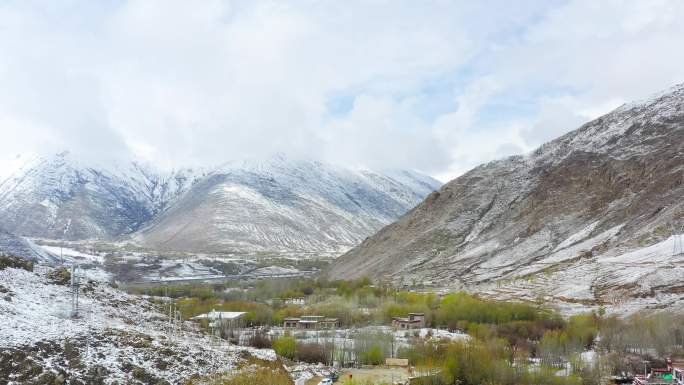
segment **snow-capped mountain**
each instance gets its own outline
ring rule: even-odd
[[[13,233],[26,236],[73,240],[94,238],[107,239],[134,231],[158,213],[162,211],[187,189],[198,176],[187,170],[164,173],[154,172],[148,167],[132,162],[122,167],[98,167],[80,162],[68,153],[64,152],[50,157],[32,159],[0,184],[0,226]]]
[[[502,298],[547,299],[566,305],[601,305],[618,309],[684,305],[684,252],[681,245],[684,216],[684,84],[647,100],[623,106],[541,147],[530,155],[510,157],[479,166],[445,185],[404,216],[338,259],[330,274],[334,278],[368,276],[390,278],[396,282],[428,281],[436,286],[463,287]]]
[[[100,167],[78,161],[74,155],[63,153],[56,156],[32,160],[0,184],[0,226],[17,235],[66,240],[127,238],[150,248],[190,251],[300,251],[310,252],[346,250],[378,229],[402,215],[440,185],[435,179],[414,172],[395,170],[380,173],[367,170],[357,171],[311,161],[292,160],[282,156],[275,156],[266,160],[230,163],[208,171],[187,169],[170,172],[161,172],[135,162],[117,166]]]
[[[267,251],[290,252],[336,252],[348,249],[383,226],[402,215],[440,185],[437,181],[424,175],[406,171],[391,171],[380,173],[367,170],[356,171],[312,161],[287,159],[283,156],[275,156],[265,161],[233,163],[222,166],[197,183],[175,204],[152,221],[133,237],[142,245],[157,249],[186,250],[214,252],[238,252]]]

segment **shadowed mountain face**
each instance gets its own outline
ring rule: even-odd
[[[350,248],[378,229],[402,215],[439,186],[438,182],[426,176],[403,171],[382,173],[367,171],[353,171],[315,162],[290,161],[277,157],[264,162],[224,166],[193,186],[176,204],[135,235],[136,240],[146,246],[160,249],[226,252],[274,251],[283,252],[338,252]]]
[[[189,169],[165,173],[157,172],[134,162],[120,167],[96,167],[80,163],[65,153],[53,157],[34,160],[0,184],[0,225],[13,233],[23,236],[73,240],[88,239],[121,239],[136,241],[146,247],[168,250],[222,252],[288,251],[301,252],[338,252],[346,250],[403,214],[441,185],[430,177],[407,171],[390,171],[379,173],[368,171],[355,171],[316,162],[289,160],[279,155],[266,161],[231,164],[206,172]]]
[[[0,183],[0,226],[13,233],[26,236],[73,240],[84,239],[108,239],[134,231],[168,206],[189,187],[195,177],[190,171],[167,173],[155,173],[136,163],[131,163],[120,169],[109,169],[92,167],[76,161],[67,152],[51,157],[30,161],[13,175]]]
[[[567,304],[585,304],[621,307],[682,304],[684,268],[684,254],[674,247],[684,221],[684,86],[678,86],[666,93],[645,102],[624,106],[558,139],[544,145],[529,156],[508,158],[480,166],[445,185],[396,222],[386,227],[340,258],[330,272],[332,278],[383,277],[406,282],[428,280],[434,285],[474,288],[501,298],[525,298],[552,297]]]

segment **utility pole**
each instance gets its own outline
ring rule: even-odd
[[[86,335],[86,351],[85,356],[87,360],[90,354],[90,342],[92,330],[92,314],[93,310],[92,305],[88,311],[87,309],[88,316],[88,320],[87,324],[88,332]]]
[[[65,240],[67,231],[68,231],[70,227],[71,219],[68,219],[66,224],[65,225],[63,230],[62,239],[60,243],[60,265],[64,265],[63,252],[63,244]]]
[[[71,318],[77,318],[79,314],[79,292],[80,280],[77,274],[78,272],[76,265],[71,265],[71,282],[70,286],[71,290]]]
[[[173,326],[172,324],[173,320],[172,316],[173,310],[173,304],[170,300],[169,302],[168,309],[168,331],[169,337],[172,337]]]
[[[176,335],[180,340],[183,330],[182,331],[183,326],[183,320],[181,316],[180,310],[176,310],[176,315],[174,319],[174,320],[176,324]]]

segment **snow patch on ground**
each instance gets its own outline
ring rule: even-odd
[[[100,264],[104,263],[104,257],[100,255],[89,254],[81,252],[71,248],[65,247],[54,246],[42,245],[41,248],[53,254],[58,256],[62,255],[66,260],[71,261],[84,261],[92,263],[96,263]]]
[[[602,257],[598,259],[604,263],[665,263],[670,262],[675,255],[675,236],[672,236],[664,240],[655,244],[642,248],[638,249],[622,254],[609,257]]]
[[[594,230],[599,223],[599,221],[595,221],[576,233],[572,235],[559,244],[554,250],[554,252],[563,249],[580,241],[590,235]]]
[[[292,268],[277,266],[269,266],[256,269],[251,272],[256,275],[267,275],[271,276],[274,275],[301,275],[300,270]]]
[[[676,311],[684,310],[684,294],[679,290],[684,272],[684,254],[674,254],[674,236],[651,245],[629,250],[610,249],[606,252],[578,260],[574,259],[582,250],[591,250],[592,246],[608,239],[619,230],[619,226],[594,237],[570,246],[555,253],[551,257],[518,270],[516,279],[481,285],[473,290],[490,297],[505,300],[537,301],[542,300],[566,314],[573,314],[603,307],[610,313],[629,314],[645,309],[659,309],[666,308]]]
[[[0,359],[24,360],[15,364],[16,372],[0,373],[21,384],[20,365],[29,363],[38,365],[44,374],[50,372],[66,374],[67,378],[89,379],[88,370],[100,367],[107,373],[102,375],[105,383],[140,383],[133,380],[136,375],[147,375],[173,384],[181,383],[194,374],[202,375],[231,369],[239,360],[239,355],[245,352],[263,359],[274,360],[274,351],[239,347],[216,343],[196,330],[192,323],[183,323],[180,332],[172,333],[168,330],[168,321],[155,305],[141,298],[129,295],[101,282],[83,278],[79,299],[79,318],[71,318],[70,287],[51,283],[47,277],[50,267],[37,265],[34,272],[11,268],[0,270],[0,284],[11,292],[10,299],[0,299],[0,324],[3,328],[0,343]],[[72,354],[82,365],[74,365],[66,352],[68,347]]]

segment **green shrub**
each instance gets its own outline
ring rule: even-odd
[[[382,348],[378,345],[374,345],[363,351],[359,356],[359,360],[362,364],[371,365],[379,365],[384,363],[385,359],[385,355]]]
[[[295,338],[291,336],[283,336],[276,338],[273,342],[273,348],[277,354],[283,357],[290,359],[294,359],[296,355],[296,350],[297,344]]]
[[[0,270],[4,270],[6,268],[15,268],[22,269],[28,271],[33,271],[34,265],[32,261],[19,257],[3,254],[0,253]]]
[[[55,269],[48,272],[47,277],[50,283],[61,285],[69,285],[71,280],[71,273],[66,267],[60,267]]]
[[[442,299],[440,308],[437,313],[437,323],[452,328],[458,328],[459,321],[467,321],[473,323],[501,324],[516,321],[526,321],[547,320],[551,322],[563,323],[559,315],[543,310],[537,308],[531,305],[514,302],[510,302],[486,300],[481,299],[466,293],[461,292],[459,293],[449,294]]]

